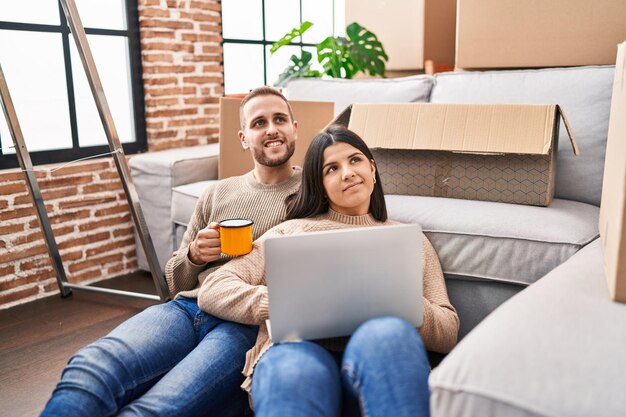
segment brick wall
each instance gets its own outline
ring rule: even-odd
[[[220,0],[138,0],[139,8],[148,148],[152,151],[217,142],[218,133],[218,100],[223,93]],[[50,173],[56,166],[37,166],[37,177],[69,282],[88,283],[132,272],[137,269],[135,246],[132,234],[133,224],[116,168],[111,157],[78,163]],[[18,170],[0,170],[0,308],[6,308],[38,298],[58,293],[56,281],[36,215],[22,173]]]

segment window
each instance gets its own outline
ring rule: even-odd
[[[273,85],[285,68],[293,54],[300,55],[301,48],[308,50],[316,57],[315,45],[328,36],[343,33],[344,27],[343,16],[344,0],[222,0],[223,49],[224,53],[225,94],[244,93],[260,85]],[[315,24],[298,41],[282,48],[275,54],[271,56],[269,51],[272,44],[292,29],[307,20]]]
[[[78,52],[61,6],[58,0],[22,0],[5,4],[0,15],[0,60],[20,124],[33,164],[62,162],[108,152],[109,146]],[[143,91],[137,8],[137,0],[75,0],[98,71],[119,137],[126,153],[134,153],[146,149]],[[18,163],[4,114],[0,111],[0,168],[18,167]]]

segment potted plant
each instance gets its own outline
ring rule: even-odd
[[[334,78],[341,78],[350,79],[356,74],[361,72],[374,76],[385,77],[385,70],[388,57],[383,46],[374,33],[355,22],[346,27],[346,37],[340,36],[329,36],[316,45],[317,59],[321,68],[315,68],[312,53],[302,50],[300,56],[293,54],[287,67],[279,77],[274,85],[283,86],[290,80],[294,78],[309,77],[317,78],[326,76]],[[291,43],[294,39],[307,31],[313,24],[306,20],[297,28],[293,29],[272,45],[270,51],[272,55],[282,47]]]

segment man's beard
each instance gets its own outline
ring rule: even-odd
[[[265,155],[264,150],[265,148],[258,149],[254,149],[253,152],[254,159],[260,164],[264,166],[271,167],[275,167],[280,166],[286,163],[293,155],[295,151],[295,141],[287,142],[286,143],[287,148],[285,154],[281,155],[271,158]]]

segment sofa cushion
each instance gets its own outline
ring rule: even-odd
[[[614,66],[596,66],[592,67],[562,68],[531,70],[443,73],[437,75],[430,99],[432,103],[503,103],[560,104],[572,126],[581,153],[577,158],[573,153],[562,122],[559,137],[555,191],[555,197],[585,202],[599,206],[602,186],[605,153],[612,88]]]
[[[151,236],[159,263],[162,269],[171,256],[174,249],[174,231],[170,219],[172,199],[172,187],[202,180],[217,178],[219,144],[211,144],[200,146],[172,149],[164,151],[146,153],[133,156],[129,161],[132,176],[140,201],[145,220]],[[148,264],[137,234],[135,234],[135,240],[137,244],[137,254],[139,267],[148,271]]]
[[[386,79],[358,79],[354,80],[332,79],[296,79],[289,82],[285,88],[285,96],[291,100],[316,101],[334,101],[334,115],[340,114],[348,105],[355,103],[413,102],[427,102],[429,98],[434,81],[434,77],[427,75],[414,76]]]
[[[193,214],[197,202],[199,198],[206,189],[219,181],[215,180],[209,180],[207,181],[202,181],[179,186],[172,189],[172,199],[171,218],[173,222],[179,225],[187,226]]]
[[[599,208],[593,205],[567,200],[555,199],[550,206],[544,207],[432,197],[389,195],[386,198],[389,218],[407,223],[419,223],[437,251],[445,274],[478,279],[527,285],[533,283],[557,266],[565,261],[580,249],[598,237],[598,226]]]
[[[626,344],[626,304],[614,303],[610,299],[603,268],[601,245],[596,240],[536,283],[513,297],[499,307],[462,340],[431,374],[429,381],[431,392],[431,416],[436,417],[452,416],[511,417],[532,416],[609,417],[626,415],[626,403],[622,392],[626,384],[626,363],[622,349]]]

